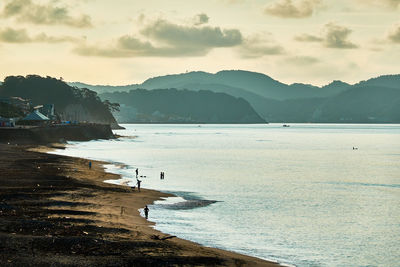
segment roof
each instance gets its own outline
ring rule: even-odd
[[[23,120],[36,121],[45,121],[50,119],[44,115],[37,110],[34,111],[26,116]]]

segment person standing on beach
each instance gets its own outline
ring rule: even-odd
[[[149,209],[147,205],[146,205],[144,209],[145,217],[147,219],[148,219],[148,215]]]
[[[93,162],[89,161],[89,169],[93,168],[92,167],[92,163]]]
[[[137,180],[138,191],[140,192],[140,186],[142,181],[138,179]]]

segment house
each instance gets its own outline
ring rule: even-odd
[[[52,120],[54,120],[56,116],[55,117],[55,113],[54,104],[45,104],[39,109],[40,113],[41,113],[47,117]]]
[[[23,124],[36,125],[49,123],[50,119],[41,113],[40,112],[41,111],[37,110],[37,109],[27,115],[26,117],[22,119]]]
[[[38,110],[39,112],[47,117],[51,120],[55,120],[56,116],[55,117],[54,104],[42,104],[44,105],[39,105],[34,107],[34,110]]]

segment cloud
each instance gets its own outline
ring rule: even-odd
[[[371,5],[380,7],[393,8],[393,7],[395,8],[400,7],[400,0],[358,0],[358,2],[363,4],[366,5]]]
[[[399,7],[400,5],[400,0],[374,0],[374,2],[378,2],[382,3],[382,2],[389,6],[394,7]]]
[[[204,47],[208,48],[221,47],[231,47],[242,43],[242,35],[240,31],[236,29],[222,29],[219,27],[212,27],[206,26],[202,27],[184,26],[171,23],[165,20],[160,19],[148,25],[143,29],[141,30],[141,34],[156,41],[162,42],[168,45],[184,47]]]
[[[400,44],[400,23],[393,25],[389,32],[388,33],[387,37],[391,42]]]
[[[348,40],[348,36],[353,31],[343,26],[337,25],[333,23],[329,23],[325,25],[324,29],[326,34],[323,42],[326,47],[333,48],[346,49],[357,48],[358,46]]]
[[[219,0],[222,2],[228,4],[241,4],[246,2],[246,0]]]
[[[323,40],[323,38],[316,36],[308,34],[303,34],[299,35],[294,38],[296,41],[305,42],[322,42]]]
[[[294,37],[295,41],[308,42],[318,42],[322,43],[326,47],[330,48],[345,49],[350,49],[357,48],[357,45],[348,40],[349,35],[351,34],[352,30],[346,27],[342,26],[336,24],[331,22],[324,25],[323,32],[322,36],[318,36],[307,34],[302,34]]]
[[[137,57],[141,56],[152,57],[177,57],[200,56],[205,55],[214,48],[240,46],[243,42],[243,38],[241,32],[236,29],[222,29],[219,27],[201,26],[203,27],[179,25],[160,19],[144,26],[140,32],[141,36],[127,35],[119,37],[115,43],[105,47],[97,45],[91,45],[81,44],[73,50],[74,52],[85,56],[124,57]]]
[[[73,42],[78,40],[78,39],[71,37],[68,36],[58,37],[49,36],[44,33],[41,33],[32,37],[27,33],[26,29],[18,29],[6,28],[4,29],[0,29],[0,42],[15,43],[24,43],[43,42],[50,43],[69,42]]]
[[[285,53],[285,51],[283,47],[269,40],[264,39],[258,36],[253,36],[255,37],[247,38],[245,39],[242,45],[238,47],[239,52],[242,57],[245,58],[257,58],[268,55],[280,55]]]
[[[194,25],[198,26],[200,25],[207,24],[209,20],[209,19],[208,15],[207,15],[203,13],[196,15],[194,19]]]
[[[295,56],[293,57],[289,57],[285,59],[285,62],[295,65],[300,66],[306,66],[315,64],[321,61],[317,58],[309,56]]]
[[[4,42],[13,43],[22,43],[31,42],[32,40],[28,35],[25,29],[15,30],[11,28],[5,28],[7,29],[0,30],[0,41]]]
[[[252,58],[261,57],[267,55],[278,55],[286,53],[284,48],[272,41],[263,39],[259,36],[255,36],[248,38],[244,37],[238,29],[222,29],[219,27],[203,26],[183,25],[175,24],[162,19],[158,19],[144,25],[137,35],[124,35],[117,38],[113,43],[106,45],[97,44],[95,45],[80,43],[73,51],[78,54],[84,56],[119,57],[190,57],[207,55],[210,51],[216,48],[234,48],[242,58]]]
[[[279,17],[286,18],[304,18],[312,16],[316,9],[321,3],[321,0],[277,0],[277,1],[268,5],[264,10],[266,14]]]
[[[7,2],[1,14],[2,17],[6,18],[10,18],[14,17],[19,22],[23,22],[37,24],[55,25],[60,24],[78,28],[91,27],[91,18],[87,15],[82,15],[74,17],[69,14],[69,10],[65,7],[56,7],[51,3],[43,5],[33,3],[31,0],[12,0]]]

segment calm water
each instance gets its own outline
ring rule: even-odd
[[[279,124],[265,125],[172,125],[124,125],[128,130],[116,131],[119,135],[132,136],[112,141],[96,141],[76,143],[57,153],[111,161],[118,164],[108,166],[110,171],[121,173],[123,177],[118,183],[134,184],[134,169],[139,168],[143,187],[174,192],[178,197],[159,202],[150,207],[150,220],[156,221],[156,229],[209,246],[221,248],[297,266],[400,266],[400,125],[349,125],[293,124],[285,129]],[[165,171],[165,180],[159,180],[159,171]]]

